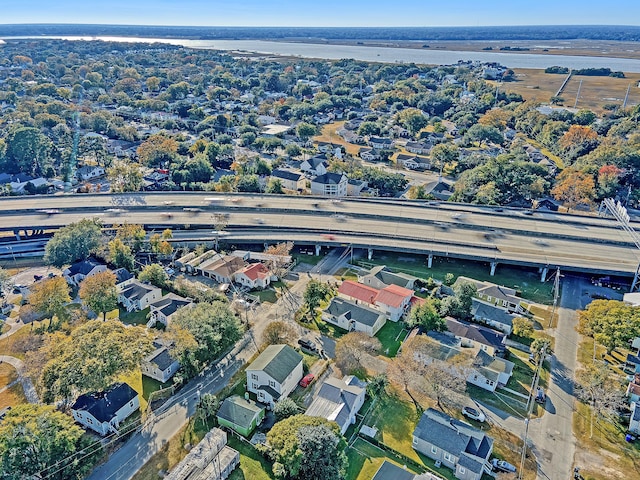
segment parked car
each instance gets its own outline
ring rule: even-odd
[[[470,407],[463,407],[462,412],[462,414],[471,419],[475,420],[479,422],[483,422],[487,419],[486,418],[485,414],[481,411],[477,409]]]
[[[304,388],[308,387],[313,381],[315,378],[314,374],[309,373],[300,380],[299,385]]]
[[[499,460],[495,458],[491,460],[491,464],[493,468],[493,470],[501,472],[509,472],[513,473],[516,472],[516,467],[513,465],[503,460]]]
[[[309,340],[303,338],[303,339],[298,340],[298,344],[302,347],[308,350],[312,351],[316,351],[316,347],[315,343]]]
[[[543,388],[538,387],[537,392],[536,390],[535,402],[541,404],[545,404],[546,402],[546,395],[542,389]]]

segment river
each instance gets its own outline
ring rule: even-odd
[[[623,58],[532,54],[526,53],[453,51],[403,48],[356,46],[346,45],[280,42],[260,40],[195,40],[156,38],[122,37],[43,36],[41,37],[2,37],[3,40],[24,39],[105,40],[103,41],[164,43],[193,48],[253,52],[267,54],[308,58],[339,59],[347,58],[370,62],[400,63],[410,63],[434,65],[450,65],[462,60],[499,63],[510,68],[542,69],[555,65],[576,69],[587,68],[609,68],[613,71],[620,71],[632,73],[640,73],[640,60]]]

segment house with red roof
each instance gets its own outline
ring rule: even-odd
[[[365,304],[382,312],[392,321],[398,321],[404,314],[411,305],[411,300],[414,296],[414,291],[395,285],[391,285],[379,290],[370,286],[347,280],[342,283],[338,290],[338,295],[357,304]]]
[[[265,289],[271,282],[272,274],[263,263],[253,263],[234,273],[234,281],[251,289]]]

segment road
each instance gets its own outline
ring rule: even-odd
[[[10,198],[0,200],[4,215],[0,219],[0,229],[11,230],[16,228],[41,229],[57,228],[86,217],[98,217],[106,224],[129,222],[143,224],[150,228],[167,226],[211,229],[214,222],[211,213],[228,213],[228,237],[230,241],[255,242],[293,240],[299,243],[328,245],[351,244],[358,248],[375,248],[530,266],[559,266],[565,270],[610,274],[633,274],[640,260],[639,251],[611,219],[539,212],[531,217],[514,210],[497,211],[489,207],[454,204],[433,205],[395,200],[371,199],[344,200],[339,203],[312,197],[262,196],[237,196],[174,192],[160,194],[154,193],[122,196],[110,195],[64,196],[46,197],[47,205],[61,213],[48,215],[41,213],[42,200],[30,198]],[[201,241],[203,232],[182,232]],[[120,212],[108,212],[116,206]],[[185,212],[184,207],[199,210]],[[213,241],[213,233],[205,234]]]

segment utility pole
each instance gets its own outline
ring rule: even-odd
[[[559,293],[560,268],[558,266],[557,269],[555,276],[554,285],[554,298],[552,311],[548,327],[550,328],[552,324],[555,314],[558,301]]]

